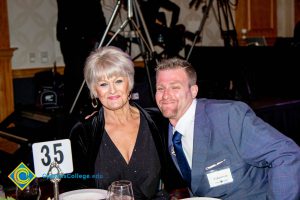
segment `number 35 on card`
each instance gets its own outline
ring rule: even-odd
[[[49,141],[45,142],[35,143],[32,146],[33,157],[34,163],[35,175],[38,177],[45,177],[47,174],[51,163],[56,162],[61,170],[63,174],[69,173],[73,172],[73,164],[71,148],[71,144],[69,139],[63,139],[61,140]]]

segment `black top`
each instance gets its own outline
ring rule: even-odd
[[[149,127],[144,116],[140,114],[140,125],[134,149],[128,165],[127,163],[117,148],[108,135],[106,131],[104,132],[98,155],[97,156],[95,164],[95,174],[99,174],[101,178],[95,180],[96,182],[97,188],[108,189],[109,185],[114,181],[121,180],[129,180],[132,182],[135,199],[149,199],[155,195],[158,189],[161,165]]]
[[[165,190],[169,192],[177,188],[182,188],[186,186],[182,179],[173,162],[167,148],[168,120],[162,117],[161,113],[159,112],[157,108],[150,108],[144,109],[133,102],[130,102],[139,109],[141,118],[140,129],[140,133],[145,132],[147,137],[142,141],[137,143],[142,143],[138,147],[147,150],[139,150],[139,154],[133,156],[143,157],[141,165],[145,162],[144,166],[150,169],[149,171],[152,173],[155,166],[150,163],[151,158],[145,153],[153,152],[157,152],[160,162],[160,177],[163,181]],[[70,136],[69,137],[71,141],[73,160],[73,166],[74,170],[73,173],[95,175],[95,165],[99,152],[105,130],[104,128],[105,122],[103,108],[100,107],[99,111],[89,118],[83,121],[79,121],[75,124],[70,132]],[[76,189],[91,188],[95,188],[97,187],[95,179],[91,178],[86,179],[66,179],[60,182],[60,185],[67,191]],[[156,148],[156,151],[147,149],[152,142],[152,140]],[[139,184],[140,189],[146,185],[152,186],[152,184],[144,183],[144,185]],[[142,191],[152,191],[150,187]],[[110,167],[119,167],[114,165],[113,165]],[[155,177],[151,173],[151,178]]]

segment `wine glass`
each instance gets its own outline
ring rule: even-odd
[[[39,184],[37,179],[34,179],[31,183],[22,190],[18,187],[16,189],[16,199],[19,200],[39,200],[41,195],[41,192]]]
[[[110,200],[134,200],[133,190],[132,188],[132,184],[130,181],[126,180],[120,180],[114,182],[109,186],[107,198],[105,199]]]

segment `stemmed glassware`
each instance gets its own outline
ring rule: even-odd
[[[121,181],[116,181],[111,184],[108,189],[107,198],[105,199],[110,200],[134,200],[133,190],[132,188],[132,184],[130,181],[126,180],[119,180]]]
[[[39,200],[41,195],[41,192],[40,187],[38,181],[38,179],[35,179],[27,186],[22,190],[18,187],[16,189],[16,199],[19,200]]]

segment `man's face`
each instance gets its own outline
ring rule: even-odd
[[[176,125],[177,122],[190,106],[193,100],[197,96],[198,89],[197,85],[190,86],[188,77],[184,69],[171,69],[167,70],[158,71],[156,75],[156,92],[155,99],[156,97],[156,102],[164,117],[169,118],[172,125]]]

